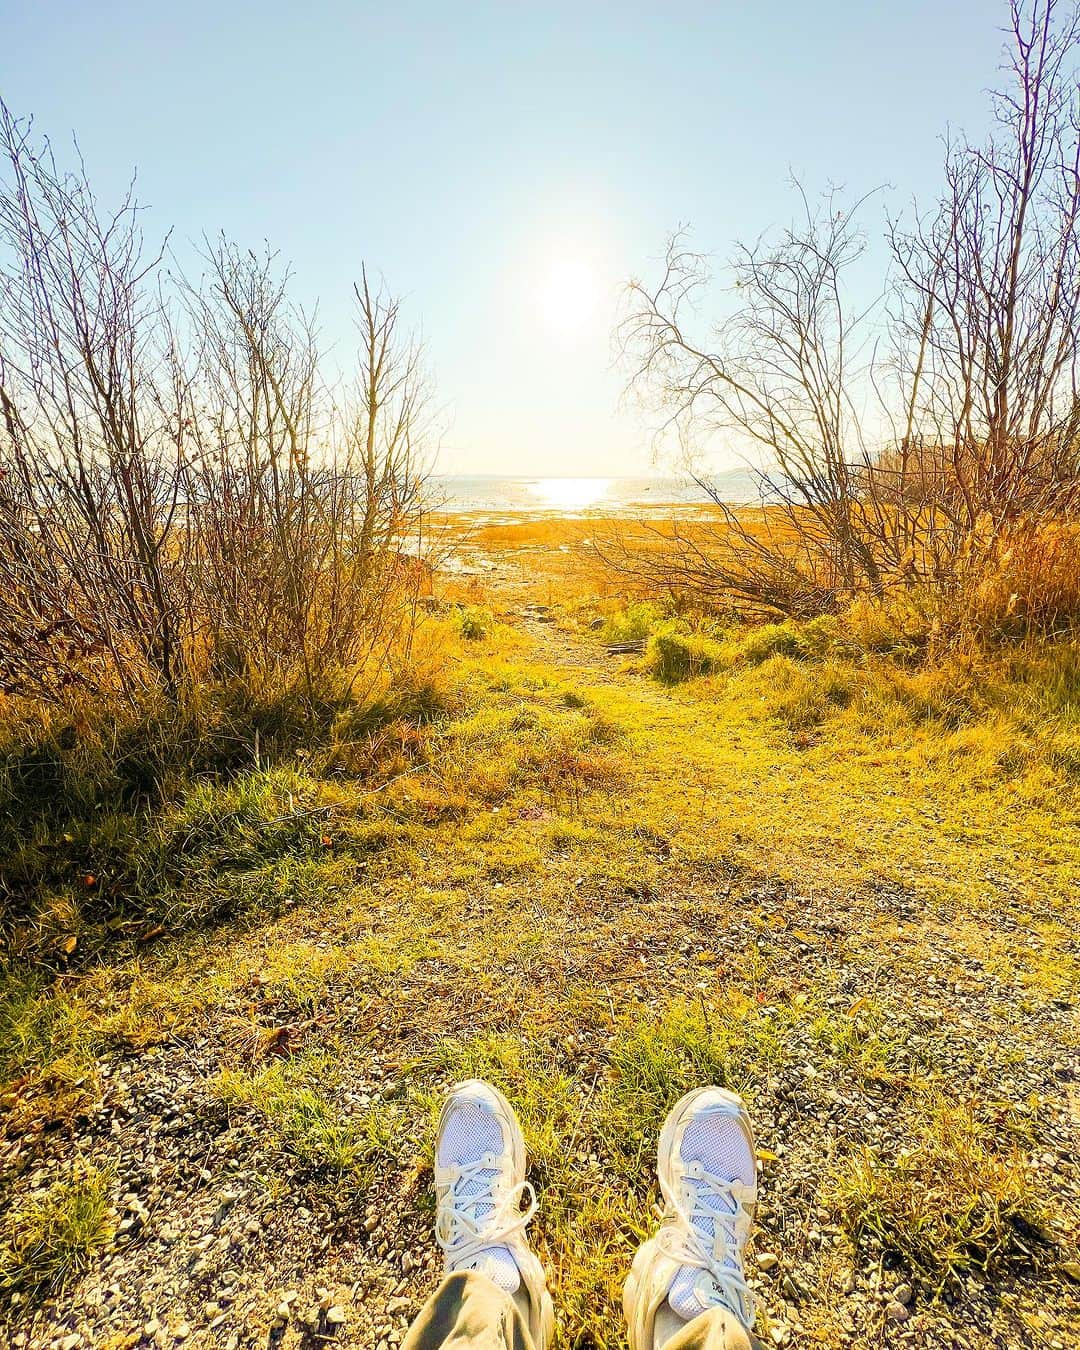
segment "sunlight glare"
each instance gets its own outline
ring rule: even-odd
[[[553,333],[565,339],[576,336],[585,330],[598,308],[600,293],[599,279],[595,268],[585,257],[568,255],[552,259],[542,271],[537,283],[536,294],[537,307],[546,327]]]
[[[532,490],[545,506],[553,510],[572,511],[584,510],[597,504],[606,496],[611,483],[609,478],[550,478],[538,480],[530,486]]]

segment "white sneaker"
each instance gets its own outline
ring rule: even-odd
[[[639,1248],[622,1293],[631,1350],[657,1350],[691,1319],[717,1305],[731,1312],[749,1333],[754,1319],[754,1304],[744,1276],[743,1255],[756,1201],[756,1157],[750,1120],[738,1095],[715,1087],[701,1087],[684,1096],[669,1114],[661,1133],[658,1150],[658,1178],[667,1207],[658,1233]]]
[[[540,1262],[528,1245],[524,1230],[538,1207],[532,1185],[525,1180],[525,1147],[521,1128],[509,1103],[497,1089],[478,1079],[457,1084],[447,1097],[439,1119],[434,1168],[437,1203],[436,1238],[444,1252],[446,1273],[468,1270],[480,1271],[513,1297],[524,1317],[537,1350],[545,1350],[553,1331],[553,1307]]]

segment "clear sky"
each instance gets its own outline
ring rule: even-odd
[[[340,353],[349,350],[349,286],[364,259],[408,298],[409,318],[422,328],[449,422],[440,468],[444,471],[610,475],[648,470],[650,436],[638,413],[618,407],[622,378],[611,366],[610,328],[617,289],[632,273],[645,274],[672,227],[688,221],[698,246],[726,258],[732,242],[792,216],[791,171],[814,190],[832,181],[859,192],[890,182],[892,203],[937,192],[941,132],[951,123],[977,132],[987,124],[985,89],[995,81],[1005,0],[715,0],[711,3],[505,3],[333,0],[157,2],[0,0],[0,92],[16,113],[33,115],[61,150],[74,131],[103,202],[136,170],[150,236],[172,225],[181,256],[202,233],[223,230],[243,244],[271,243],[295,268],[297,299],[319,302],[323,335]],[[871,227],[883,220],[884,198],[870,212]]]

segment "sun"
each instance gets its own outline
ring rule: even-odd
[[[582,256],[563,255],[551,259],[542,267],[537,280],[535,296],[538,311],[546,329],[560,338],[573,338],[586,330],[597,311],[600,298],[600,282],[595,266]]]

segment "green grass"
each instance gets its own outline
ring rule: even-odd
[[[676,1101],[693,1087],[709,1082],[750,1096],[767,1064],[783,1057],[783,1046],[774,1017],[743,997],[735,994],[716,1004],[673,1002],[653,1017],[628,1019],[617,1030],[610,1050],[610,1077],[600,1097],[600,1129],[626,1177],[637,1176],[655,1146],[663,1120]]]
[[[243,1111],[258,1119],[262,1128],[268,1128],[281,1147],[309,1166],[347,1175],[361,1190],[370,1185],[377,1163],[389,1154],[401,1122],[400,1111],[386,1103],[347,1111],[325,1091],[324,1082],[333,1077],[333,1062],[326,1055],[320,1055],[294,1061],[282,1061],[253,1072],[224,1068],[211,1085],[211,1094],[232,1111]]]
[[[663,620],[663,613],[659,606],[647,601],[633,603],[607,616],[600,631],[601,640],[607,643],[623,643],[643,640],[649,637]]]
[[[872,1239],[879,1249],[897,1254],[936,1289],[972,1269],[999,1275],[1009,1264],[1030,1262],[1046,1218],[1038,1180],[1026,1159],[1019,1140],[1005,1147],[980,1120],[973,1104],[940,1096],[932,1097],[922,1108],[914,1139],[890,1159],[863,1147],[836,1163],[824,1185],[824,1202],[835,1208],[854,1243]]]
[[[0,1293],[9,1299],[15,1294],[32,1303],[49,1294],[59,1293],[72,1283],[110,1242],[114,1231],[114,1216],[110,1206],[113,1178],[109,1170],[77,1162],[66,1179],[53,1184],[44,1195],[9,1211],[0,1227]]]
[[[712,673],[721,667],[721,650],[717,643],[699,635],[668,631],[655,634],[649,641],[645,661],[652,675],[662,683],[672,685]]]
[[[15,958],[62,970],[81,969],[120,945],[224,922],[255,908],[274,909],[289,890],[303,895],[306,869],[324,860],[336,818],[355,819],[368,787],[416,768],[426,754],[426,724],[445,710],[450,693],[418,670],[406,670],[379,693],[359,699],[347,693],[328,694],[324,705],[313,709],[287,696],[268,698],[228,691],[201,708],[150,708],[137,713],[95,708],[69,725],[41,718],[12,721],[0,746],[0,939]]]
[[[452,1039],[436,1047],[424,1067],[437,1075],[438,1082],[452,1082],[477,1077],[493,1083],[512,1101],[520,1118],[531,1163],[541,1184],[557,1176],[565,1157],[567,1142],[573,1135],[575,1118],[580,1114],[581,1104],[574,1079],[560,1065],[551,1048],[509,1034],[485,1034],[469,1040]],[[431,1112],[436,1115],[442,1094],[437,1091],[431,1101]]]
[[[87,1021],[77,1001],[67,997],[39,972],[0,966],[0,1109],[10,1111],[12,1120],[34,1115],[40,1108],[40,1098],[45,1093],[52,1111],[60,1116],[95,1098],[98,1087],[94,1040]],[[22,1092],[8,1092],[7,1086],[17,1083],[26,1085]]]
[[[494,618],[490,611],[480,606],[472,605],[460,607],[457,612],[457,620],[458,630],[462,638],[471,642],[483,641],[489,634],[494,624]]]

